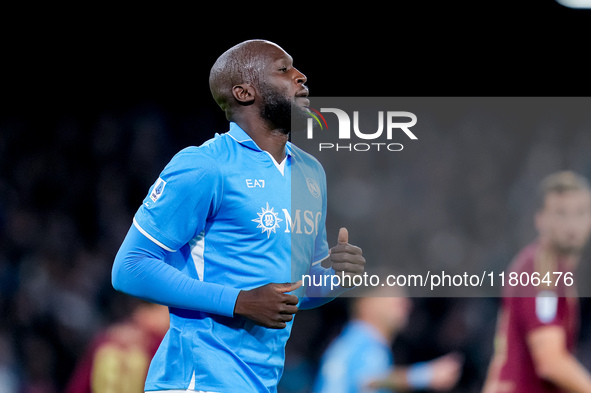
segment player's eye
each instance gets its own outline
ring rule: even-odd
[[[285,72],[287,71],[287,67],[286,66],[284,66],[280,68],[279,69],[280,72]]]

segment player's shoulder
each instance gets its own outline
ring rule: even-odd
[[[355,346],[368,349],[369,348],[375,349],[377,348],[381,349],[384,347],[385,343],[375,328],[368,323],[354,320],[347,324],[342,333],[342,338],[346,341],[348,346],[354,347]]]
[[[220,171],[217,161],[211,153],[199,146],[191,146],[183,149],[176,153],[168,163],[161,174],[161,178],[166,181],[169,177],[174,177],[179,179],[184,178],[192,178],[196,175],[201,173],[209,177],[219,173]]]
[[[508,271],[521,273],[522,272],[533,272],[537,253],[539,246],[538,242],[533,242],[522,248],[519,252],[518,252],[509,266]]]
[[[291,154],[294,160],[299,163],[305,165],[314,169],[323,174],[324,174],[324,169],[322,165],[318,159],[309,153],[295,145],[290,142],[289,141],[287,145],[291,152]]]
[[[536,297],[540,288],[532,284],[531,280],[524,278],[523,273],[532,278],[532,274],[539,271],[540,258],[544,256],[540,254],[540,247],[538,242],[534,241],[521,249],[517,254],[509,266],[506,271],[506,280],[510,280],[512,276],[516,280],[519,285],[506,285],[503,290],[503,296],[508,297],[522,298],[525,297]]]
[[[175,154],[170,161],[168,167],[173,166],[179,168],[183,168],[188,170],[204,168],[215,171],[220,169],[220,163],[228,162],[230,151],[227,147],[232,144],[231,139],[225,134],[220,134],[216,133],[215,136],[198,146],[189,146],[182,149]]]
[[[314,156],[300,148],[294,144],[290,142],[287,142],[287,145],[291,152],[292,156],[296,157],[295,158],[307,161],[308,161],[315,164],[314,165],[322,166],[318,160]]]
[[[227,147],[231,142],[231,138],[227,137],[226,133],[222,134],[216,133],[213,137],[197,146],[189,146],[184,148],[177,153],[175,157],[193,158],[202,157],[206,158],[217,159],[219,154],[227,151]]]

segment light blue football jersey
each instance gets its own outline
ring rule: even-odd
[[[325,224],[326,210],[326,182],[323,168],[315,158],[288,142],[286,146],[286,159],[278,164],[270,154],[260,149],[243,129],[231,122],[229,132],[217,136],[198,147],[189,147],[179,152],[168,164],[150,190],[134,218],[135,227],[156,244],[171,252],[165,261],[190,277],[236,289],[215,300],[221,305],[219,314],[172,308],[170,328],[150,365],[145,390],[188,389],[217,392],[274,392],[283,370],[284,350],[293,322],[278,330],[261,327],[244,318],[232,316],[237,290],[247,290],[270,283],[296,282],[328,255]],[[303,287],[293,293],[301,297],[306,293]]]
[[[315,393],[378,393],[374,390],[366,388],[369,382],[386,377],[390,373],[393,362],[393,358],[389,344],[378,332],[373,326],[361,321],[353,321],[346,325],[341,334],[332,342],[323,356],[313,391]]]

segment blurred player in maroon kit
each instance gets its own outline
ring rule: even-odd
[[[591,234],[591,190],[588,182],[584,177],[569,171],[550,174],[540,185],[540,201],[535,218],[535,225],[539,235],[538,239],[519,253],[506,273],[502,305],[497,323],[494,353],[482,393],[510,393],[591,392],[591,375],[578,361],[573,354],[577,338],[579,322],[579,307],[576,290],[569,277],[576,277],[575,269],[580,259],[581,253]],[[509,285],[510,272],[517,273],[517,281],[521,273],[525,273],[531,278],[533,273],[538,274],[541,281],[549,271],[548,281],[535,285],[522,286],[520,282],[513,280],[514,286]],[[560,279],[554,272],[562,272]]]
[[[112,325],[96,337],[74,371],[66,388],[65,393],[144,393],[144,383],[150,362],[169,326],[169,315],[167,307],[146,302],[140,301],[129,319]]]

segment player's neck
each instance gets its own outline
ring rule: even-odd
[[[557,260],[557,262],[564,268],[568,268],[574,271],[577,267],[581,258],[581,251],[575,250],[570,250],[566,251],[560,248],[554,246],[550,244],[550,242],[545,239],[541,238],[540,241],[541,246],[546,248]]]
[[[377,320],[363,319],[359,319],[362,321],[370,325],[374,330],[384,341],[389,343],[393,342],[398,332],[398,330],[391,326],[381,323]]]
[[[273,129],[261,119],[250,121],[244,119],[237,124],[245,131],[262,150],[266,151],[273,156],[273,157],[278,163],[282,162],[285,157],[285,146],[288,140],[288,134],[286,134],[281,130]]]
[[[386,340],[391,343],[394,342],[395,339],[399,331],[398,329],[391,327],[384,327],[381,329],[381,333]]]
[[[578,253],[574,254],[571,253],[567,254],[559,255],[559,258],[561,258],[564,264],[564,266],[572,271],[576,269],[578,266],[580,259],[580,254]]]

